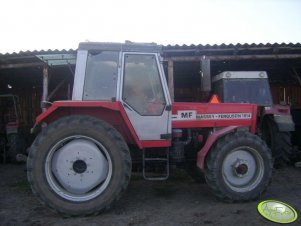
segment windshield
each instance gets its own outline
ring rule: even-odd
[[[266,79],[225,79],[224,82],[224,98],[223,98],[225,103],[252,103],[256,104],[260,106],[272,106],[272,101],[268,80]]]

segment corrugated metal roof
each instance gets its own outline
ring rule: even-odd
[[[220,44],[215,44],[211,45],[207,44],[205,45],[201,44],[195,45],[194,44],[190,45],[182,44],[184,45],[167,45],[163,46],[163,52],[168,52],[174,50],[215,50],[236,49],[250,49],[281,48],[293,49],[295,48],[300,49],[301,47],[301,43],[265,43],[267,44],[260,43],[258,44],[254,43],[250,44],[246,43],[242,44],[241,43],[235,44],[227,44],[224,43]],[[33,55],[40,54],[38,55],[45,54],[54,54],[59,53],[57,54],[66,53],[74,53],[78,50],[76,49],[70,49],[68,50],[64,49],[60,50],[56,49],[52,50],[53,49],[50,49],[46,50],[42,50],[24,51],[9,53],[0,53],[0,57],[7,56],[24,56]]]
[[[22,68],[23,67],[35,67],[42,66],[46,63],[50,66],[55,66],[71,64],[75,64],[76,56],[76,50],[71,49],[69,50],[60,50],[54,49],[56,50],[43,50],[25,51],[21,51],[17,53],[16,52],[12,53],[0,54],[0,69]]]
[[[265,56],[270,56],[281,57],[285,56],[288,58],[301,58],[301,43],[268,43],[264,44],[262,43],[256,44],[254,43],[250,44],[244,43],[246,44],[231,44],[209,45],[169,45],[163,46],[163,57],[166,59],[178,59],[188,57],[189,59],[193,57],[198,59],[203,56],[214,57],[228,57],[238,56],[242,57],[249,56],[254,56],[258,57]],[[69,64],[75,64],[76,55],[77,49],[71,49],[68,50],[64,49],[60,50],[56,49],[43,50],[23,51],[11,53],[0,54],[0,69],[21,67],[28,66],[35,66],[46,63],[51,66],[55,66]]]
[[[200,56],[245,56],[250,55],[254,56],[261,55],[292,55],[301,54],[301,43],[287,43],[289,44],[283,43],[280,44],[276,43],[270,43],[264,44],[262,43],[258,44],[252,43],[254,44],[248,44],[232,44],[210,45],[201,45],[203,44],[197,45],[168,45],[163,47],[163,53],[165,58],[181,57]]]
[[[0,53],[0,57],[11,56],[24,56],[41,54],[45,54],[49,53],[54,54],[59,53],[57,54],[66,53],[74,53],[78,50],[76,49],[70,49],[68,50],[64,49],[60,50],[56,49],[53,50],[50,49],[46,50],[42,50],[24,51],[9,53]]]
[[[191,44],[193,45],[168,45],[163,47],[166,49],[189,49],[193,48],[208,49],[214,49],[233,48],[244,48],[269,47],[301,47],[301,43],[265,43],[267,44],[260,43],[258,44],[254,43],[250,44],[246,43],[242,44],[241,43],[235,44],[227,44],[223,43],[218,45],[217,44],[211,45],[208,44],[204,45],[201,44],[197,45]]]

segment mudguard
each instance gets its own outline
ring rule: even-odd
[[[276,124],[280,132],[288,132],[295,131],[295,125],[293,121],[290,109],[290,106],[286,105],[275,105],[271,107],[265,107],[263,114],[263,116],[272,116],[274,121]]]

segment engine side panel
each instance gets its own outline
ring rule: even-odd
[[[257,109],[257,105],[251,104],[225,104],[195,103],[174,103],[172,109],[172,128],[212,128],[232,126],[236,126],[249,127],[251,132],[255,133],[256,129]]]

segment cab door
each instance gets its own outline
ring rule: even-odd
[[[133,126],[140,140],[159,140],[166,139],[171,132],[171,102],[164,74],[163,68],[159,61],[159,55],[154,53],[145,54],[137,53],[122,53],[121,81],[120,98],[127,115]]]

